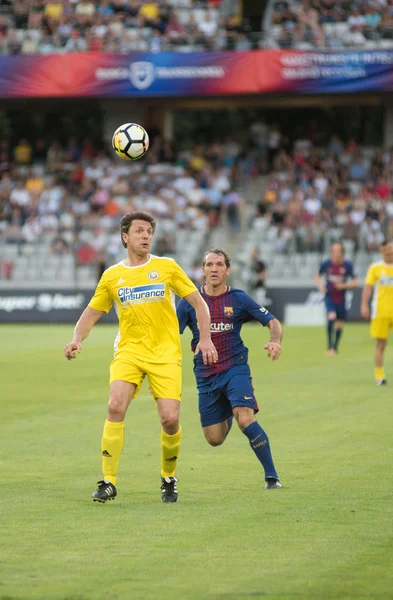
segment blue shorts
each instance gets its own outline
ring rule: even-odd
[[[241,365],[236,365],[224,372],[205,378],[197,377],[197,384],[199,399],[199,410],[202,427],[213,425],[224,421],[233,415],[233,408],[237,406],[244,406],[252,408],[256,414],[259,409],[254,393],[249,365],[244,363]]]
[[[347,315],[347,311],[345,303],[343,303],[337,304],[328,299],[325,299],[325,304],[327,312],[335,312],[336,314],[336,318],[339,320],[345,320]]]

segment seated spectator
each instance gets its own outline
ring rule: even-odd
[[[360,47],[365,45],[366,39],[363,32],[356,26],[351,26],[348,33],[347,32],[346,41],[346,45],[349,46]]]
[[[139,11],[139,15],[143,18],[145,26],[154,22],[158,18],[159,12],[159,8],[157,2],[145,2],[140,6]]]
[[[14,156],[15,163],[19,165],[26,165],[31,163],[32,155],[32,148],[31,144],[27,141],[28,140],[24,138],[19,141],[13,152]]]
[[[63,14],[63,2],[54,0],[49,0],[45,5],[44,14],[46,18],[49,23],[54,23],[59,22]]]
[[[51,245],[51,254],[59,256],[66,255],[70,253],[70,247],[68,243],[63,237],[59,235],[52,240]]]
[[[9,197],[10,203],[15,206],[22,208],[29,206],[31,200],[31,196],[28,190],[26,189],[24,180],[21,179],[16,181],[15,186],[12,190]]]
[[[380,245],[384,238],[380,223],[373,213],[368,212],[363,222],[360,226],[360,241],[366,248],[370,252],[375,252],[379,250]]]
[[[382,200],[386,200],[391,194],[392,190],[392,186],[388,182],[386,178],[387,177],[380,176],[374,188],[376,193]]]
[[[358,181],[364,182],[366,179],[368,169],[366,164],[363,158],[359,152],[358,152],[354,158],[352,163],[349,167],[349,172],[351,179]]]
[[[25,55],[34,54],[38,53],[39,44],[37,39],[33,38],[31,34],[27,33],[24,38],[22,43],[20,52]]]
[[[365,16],[362,12],[360,8],[361,7],[354,5],[352,13],[349,17],[347,21],[349,27],[354,29],[361,32],[366,25],[367,23]]]

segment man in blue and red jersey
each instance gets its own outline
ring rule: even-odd
[[[224,250],[215,248],[205,253],[202,266],[205,283],[199,291],[209,307],[211,318],[211,338],[218,352],[218,361],[213,365],[204,365],[199,356],[194,355],[194,370],[198,389],[200,418],[206,440],[213,446],[221,445],[225,440],[230,430],[234,416],[241,430],[248,439],[251,447],[264,469],[266,489],[282,488],[272,457],[268,436],[255,419],[255,415],[258,411],[248,360],[248,349],[244,346],[240,333],[243,323],[254,320],[258,321],[270,330],[270,340],[264,347],[270,359],[277,360],[281,352],[282,327],[279,321],[265,308],[260,306],[242,290],[230,287],[226,282],[231,270],[230,258]],[[177,312],[181,334],[188,325],[193,335],[191,347],[194,352],[198,344],[199,332],[195,310],[189,310],[187,303],[182,300],[178,305]]]
[[[316,283],[320,292],[325,295],[325,304],[327,312],[327,332],[328,348],[326,354],[330,356],[337,354],[340,340],[343,332],[343,328],[347,313],[346,298],[346,291],[358,287],[358,281],[354,273],[352,262],[345,260],[344,247],[340,242],[336,242],[331,245],[330,259],[323,261],[320,266],[319,272],[315,277]]]

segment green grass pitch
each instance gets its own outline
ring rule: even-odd
[[[179,503],[162,505],[159,486],[159,421],[146,384],[127,414],[125,447],[121,458],[117,500],[104,505],[92,503],[90,496],[100,475],[100,439],[106,412],[108,367],[115,330],[114,326],[96,326],[77,360],[70,364],[62,356],[63,345],[72,337],[72,326],[0,326],[1,490],[0,600],[257,600],[386,600],[393,597],[393,504],[392,500],[393,426],[393,352],[388,347],[386,365],[391,388],[376,388],[373,381],[372,348],[367,325],[351,325],[345,330],[340,357],[324,357],[324,328],[285,328],[283,356],[277,364],[268,361],[262,348],[268,333],[257,325],[244,327],[260,409],[259,420],[269,435],[284,489],[265,492],[261,470],[243,435],[235,426],[223,447],[209,448],[200,429],[188,337],[184,341],[184,380],[182,410],[183,440],[179,464]]]

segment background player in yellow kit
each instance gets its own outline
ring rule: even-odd
[[[110,394],[107,419],[104,426],[102,441],[102,468],[104,477],[92,497],[94,501],[104,502],[117,496],[116,481],[119,459],[124,439],[124,418],[131,400],[139,390],[143,380],[147,375],[152,393],[156,401],[162,427],[161,436],[161,486],[163,502],[175,502],[178,496],[175,472],[180,445],[181,433],[179,414],[181,391],[181,350],[179,328],[174,305],[174,293],[187,300],[196,310],[201,338],[196,353],[201,352],[205,364],[212,364],[217,361],[217,352],[211,340],[209,311],[205,302],[190,279],[172,258],[151,256],[149,252],[156,223],[150,215],[139,212],[126,214],[121,220],[120,229],[123,246],[127,249],[127,258],[104,272],[90,302],[75,327],[73,340],[64,347],[64,355],[71,361],[81,349],[81,343],[89,334],[93,326],[103,314],[108,312],[114,303],[119,319],[119,333],[115,342],[115,355],[110,367]]]
[[[372,293],[373,295],[371,314],[371,335],[376,341],[374,358],[375,364],[375,378],[377,386],[383,386],[387,385],[384,368],[384,353],[387,343],[389,330],[393,330],[393,242],[384,241],[381,245],[382,261],[371,265],[368,270],[362,295],[361,306],[361,314],[363,318],[370,319],[370,312],[369,303]]]

